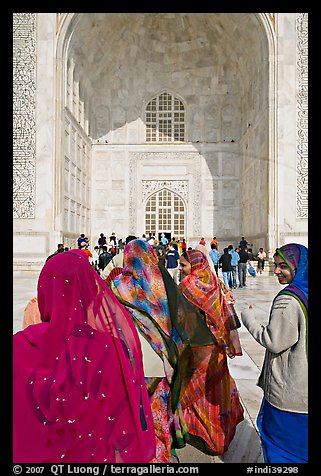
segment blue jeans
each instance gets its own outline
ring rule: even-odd
[[[262,260],[258,258],[258,266],[257,264],[258,269],[262,269],[263,272],[264,268],[264,259]]]
[[[236,264],[234,267],[232,264],[232,271],[230,273],[229,284],[231,288],[237,286],[236,275],[237,275],[236,268]]]
[[[231,273],[229,270],[228,272],[224,272],[222,271],[223,280],[226,287],[228,289],[230,288],[229,283],[229,278]]]
[[[247,263],[239,262],[238,265],[238,269],[239,285],[242,287],[246,285],[246,279]]]

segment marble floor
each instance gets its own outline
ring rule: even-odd
[[[265,351],[252,337],[243,325],[239,330],[240,339],[244,355],[228,360],[231,373],[236,382],[244,409],[245,419],[238,425],[236,434],[228,450],[223,457],[209,456],[189,445],[177,452],[182,463],[258,463],[263,462],[261,446],[256,426],[256,417],[258,413],[262,397],[262,390],[255,385],[262,365]],[[267,322],[272,301],[274,297],[281,288],[275,277],[268,274],[262,274],[253,278],[248,276],[246,288],[237,288],[234,292],[236,310],[238,314],[250,304],[253,304],[263,323]],[[36,296],[38,273],[30,271],[28,275],[14,272],[13,277],[13,333],[21,329],[24,308],[31,297]]]

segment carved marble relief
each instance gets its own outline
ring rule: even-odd
[[[193,197],[189,197],[193,202],[194,209],[193,220],[194,234],[199,236],[201,227],[200,207],[201,185],[200,154],[196,153],[183,152],[179,153],[163,153],[146,152],[142,153],[132,153],[130,156],[129,166],[130,182],[129,186],[130,190],[129,211],[129,223],[130,233],[134,234],[138,232],[136,231],[137,213],[137,163],[142,160],[160,163],[169,159],[173,163],[177,165],[189,161],[191,170],[193,171]],[[170,190],[182,196],[188,204],[189,199],[188,194],[188,180],[166,180],[165,176],[163,180],[142,180],[142,194],[141,201],[145,199],[152,193],[157,191],[165,186]]]
[[[193,217],[193,228],[194,236],[199,236],[201,233],[201,174],[201,158],[199,154],[194,154],[194,158],[193,165],[194,163],[193,176],[193,187],[194,191],[193,198],[193,206],[194,210]]]
[[[36,146],[35,113],[36,69],[36,13],[14,13],[13,16],[13,218],[35,218],[35,168]]]
[[[296,165],[297,177],[297,193],[296,214],[297,218],[308,218],[308,13],[299,13],[296,20],[297,36],[297,88],[298,92],[297,97],[297,161]]]
[[[182,197],[187,201],[188,195],[188,187],[187,189],[188,184],[186,180],[142,180],[142,199],[145,200],[152,194],[164,188],[166,188],[178,194]]]

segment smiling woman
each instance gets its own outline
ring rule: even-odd
[[[275,273],[280,284],[287,286],[279,292],[273,301],[268,324],[265,326],[257,320],[253,305],[249,305],[249,309],[241,313],[242,321],[257,342],[266,348],[265,358],[260,376],[257,385],[263,389],[264,396],[257,420],[257,424],[261,437],[265,463],[308,463],[308,354],[307,341],[308,319],[308,249],[303,245],[292,243],[276,249],[274,256]]]
[[[275,254],[274,257],[274,262],[275,270],[274,272],[277,277],[280,284],[290,284],[293,278],[292,271],[290,267],[284,259],[279,254]]]

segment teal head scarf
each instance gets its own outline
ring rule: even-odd
[[[289,294],[296,298],[299,302],[306,318],[306,336],[308,333],[308,248],[303,245],[295,243],[290,243],[276,249],[276,253],[285,261],[290,268],[293,278],[290,284],[283,289],[279,294]],[[306,341],[306,352],[308,356],[308,344]]]

